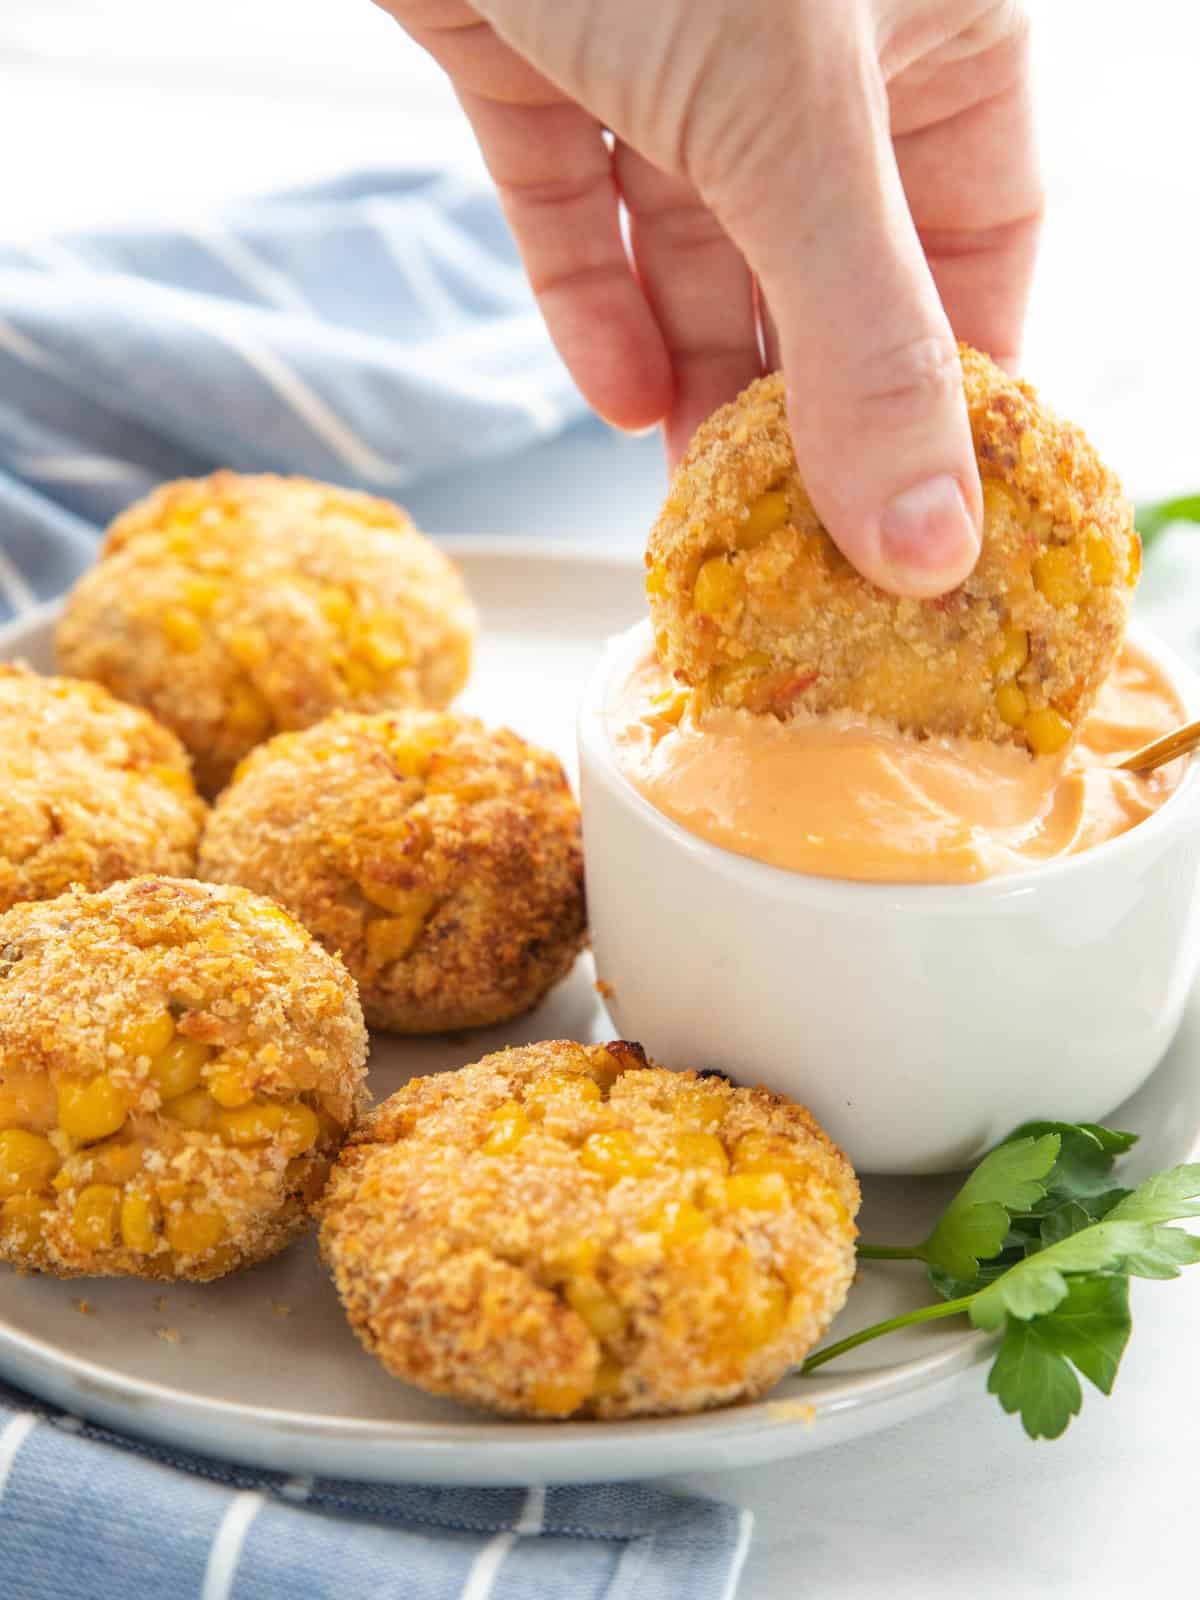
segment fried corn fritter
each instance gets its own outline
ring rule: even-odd
[[[110,1275],[207,1280],[272,1255],[307,1226],[308,1211],[363,1100],[366,1035],[352,982],[344,969],[280,908],[246,890],[142,876],[94,894],[75,890],[52,901],[24,903],[0,917],[0,1260],[60,1275]]]
[[[476,619],[456,568],[400,508],[385,500],[300,478],[241,476],[225,470],[205,479],[168,483],[118,517],[107,534],[99,564],[72,591],[56,635],[59,658],[67,670],[103,683],[122,698],[148,708],[179,735],[194,757],[200,787],[215,794],[248,750],[277,731],[308,726],[340,706],[370,710],[409,705],[443,707],[456,695],[468,676]]]
[[[800,709],[818,714],[842,708],[879,716],[915,734],[960,735],[1023,745],[1038,756],[1064,749],[1081,725],[1118,654],[1141,553],[1129,503],[1082,433],[1046,410],[1028,384],[1009,379],[988,358],[964,346],[961,351],[965,391],[983,488],[985,515],[981,558],[959,589],[931,601],[898,597],[876,588],[847,562],[820,524],[799,477],[786,418],[783,381],[778,373],[757,381],[698,429],[647,545],[647,588],[659,656],[678,680],[697,691],[697,710],[716,703],[785,718]]]
[[[120,703],[99,685],[60,677],[44,677],[20,666],[0,664],[0,913],[19,902],[54,897],[74,883],[92,889],[145,872],[192,873],[205,808],[192,783],[189,760],[178,739],[143,711]]]
[[[342,1153],[320,1207],[321,1247],[356,1335],[390,1372],[427,1390],[504,1413],[550,1418],[687,1412],[763,1393],[814,1345],[844,1303],[853,1275],[859,1189],[849,1163],[804,1109],[762,1090],[654,1066],[636,1044],[587,1046],[560,1041],[501,1051],[459,1071],[412,1081],[365,1120]]]
[[[586,937],[579,811],[558,760],[506,730],[488,730],[475,718],[411,711],[371,716],[340,714],[303,733],[281,735],[251,755],[215,807],[201,845],[200,874],[217,881],[241,883],[277,899],[345,962],[357,981],[368,1023],[400,1033],[427,1033],[498,1023],[530,1009],[568,972]]]

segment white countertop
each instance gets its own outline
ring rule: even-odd
[[[688,1487],[752,1507],[758,1521],[739,1599],[915,1600],[952,1592],[981,1600],[1098,1600],[1133,1593],[1193,1592],[1194,1437],[1200,1435],[1200,1383],[1187,1364],[1200,1339],[1200,1270],[1183,1282],[1135,1286],[1136,1332],[1113,1398],[1087,1394],[1082,1415],[1058,1443],[1033,1445],[981,1390],[893,1431],[782,1466],[689,1478]],[[202,205],[229,194],[306,180],[351,164],[387,165],[415,152],[473,161],[470,140],[439,74],[364,0],[239,0],[7,0],[0,21],[0,147],[7,151],[0,233],[9,235]],[[1041,93],[1051,216],[1027,345],[1027,369],[1057,407],[1083,423],[1138,497],[1200,487],[1200,445],[1195,388],[1200,359],[1196,285],[1200,248],[1200,11],[1171,0],[1044,0],[1034,8],[1040,28]],[[637,547],[663,486],[656,442],[618,439],[592,425],[520,457],[427,483],[405,498],[428,528],[599,537]],[[1195,652],[1200,644],[1200,562],[1183,534],[1157,555],[1146,584],[1176,643]]]

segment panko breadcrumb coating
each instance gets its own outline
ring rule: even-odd
[[[356,1335],[391,1373],[430,1391],[512,1415],[613,1417],[696,1410],[763,1393],[814,1345],[844,1303],[853,1275],[859,1189],[849,1163],[805,1110],[761,1089],[735,1088],[724,1078],[663,1070],[630,1043],[589,1046],[559,1041],[502,1051],[458,1071],[412,1081],[364,1120],[340,1157],[320,1207],[321,1247]]]
[[[205,808],[192,783],[189,760],[178,740],[144,711],[120,703],[99,685],[60,677],[42,677],[21,666],[0,664],[0,913],[19,902],[54,897],[73,884],[93,889],[145,872],[191,874]]]
[[[468,674],[475,629],[474,610],[451,561],[392,502],[301,478],[243,476],[222,470],[207,479],[168,483],[115,519],[104,543],[101,561],[70,594],[57,634],[58,657],[69,671],[98,680],[124,699],[147,707],[178,734],[193,755],[201,788],[209,795],[219,790],[245,752],[276,731],[306,727],[340,706],[369,710],[411,705],[443,707],[459,692]]]
[[[215,807],[201,844],[200,876],[254,888],[286,905],[330,950],[338,951],[356,980],[369,1024],[401,1033],[429,1033],[497,1023],[528,1011],[569,970],[586,936],[579,812],[558,760],[506,730],[488,730],[475,718],[411,711],[371,716],[340,714],[303,733],[282,735],[251,754]]]
[[[698,710],[714,703],[787,717],[800,708],[817,713],[846,708],[881,717],[916,734],[960,735],[1021,744],[1040,756],[1061,750],[1081,725],[1118,653],[1141,554],[1129,503],[1082,433],[1047,410],[1027,383],[1010,380],[986,357],[963,345],[961,352],[966,397],[983,487],[985,513],[982,552],[974,572],[956,591],[936,599],[900,598],[876,588],[846,561],[819,522],[797,473],[779,374],[759,380],[697,430],[648,543],[647,588],[660,658],[677,679],[698,691]]]
[[[143,876],[93,894],[75,890],[53,901],[25,903],[0,916],[0,1260],[65,1276],[88,1274],[207,1280],[272,1255],[298,1234],[362,1100],[367,1038],[352,982],[344,969],[281,909],[245,890]]]

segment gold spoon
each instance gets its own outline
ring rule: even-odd
[[[1145,774],[1176,758],[1189,753],[1200,746],[1200,720],[1196,720],[1152,741],[1119,763],[1119,768],[1141,774]]]

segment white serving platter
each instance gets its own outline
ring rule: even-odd
[[[387,1376],[350,1334],[310,1236],[271,1263],[211,1285],[167,1287],[146,1282],[25,1277],[0,1267],[0,1375],[77,1415],[150,1440],[288,1473],[399,1482],[502,1484],[613,1480],[756,1464],[815,1451],[902,1421],[943,1401],[964,1385],[981,1385],[989,1347],[983,1336],[944,1321],[879,1342],[809,1379],[788,1378],[765,1400],[692,1417],[617,1423],[517,1423],[488,1417],[426,1395]],[[637,563],[596,549],[461,538],[447,541],[481,610],[484,632],[473,682],[461,705],[554,749],[574,773],[574,707],[602,641],[635,620],[644,605]],[[587,957],[538,1012],[509,1027],[450,1040],[406,1041],[375,1037],[370,1064],[372,1090],[381,1099],[414,1074],[454,1068],[502,1045],[560,1036],[589,1040],[611,1037]],[[1200,1000],[1193,1001],[1172,1050],[1145,1088],[1107,1120],[1143,1136],[1127,1168],[1135,1176],[1187,1158],[1200,1128]],[[954,1185],[949,1179],[865,1180],[862,1232],[878,1242],[920,1238]],[[866,1263],[831,1339],[929,1299],[921,1273],[906,1265]],[[0,654],[51,671],[53,610],[44,608],[0,630]]]

